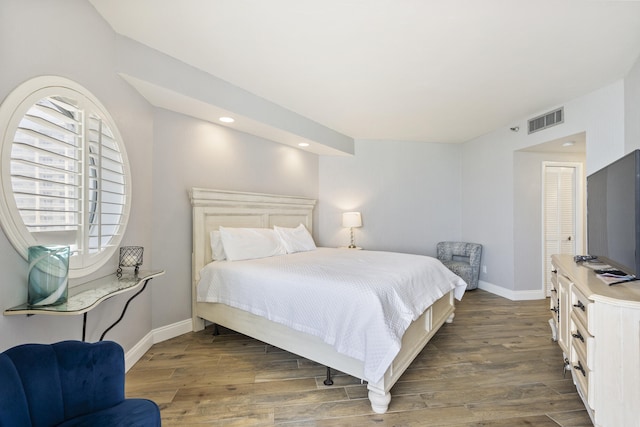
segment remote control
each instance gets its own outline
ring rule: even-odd
[[[575,255],[574,257],[574,261],[577,263],[586,261],[595,260],[597,259],[597,256],[589,255]]]

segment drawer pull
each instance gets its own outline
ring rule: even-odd
[[[582,366],[580,361],[579,360],[577,365],[574,365],[574,369],[575,369],[582,372],[583,376],[587,377],[586,376],[586,372],[584,368]]]
[[[558,313],[559,309],[556,307],[552,307],[554,308],[550,308],[550,311],[557,313]]]
[[[572,336],[575,338],[580,340],[584,343],[585,342],[584,338],[579,331],[574,332],[576,333],[572,333]]]
[[[552,269],[551,272],[553,274],[557,274],[557,269]]]
[[[581,301],[578,300],[577,304],[573,304],[573,306],[582,310],[583,312],[587,310],[586,309],[584,305]]]

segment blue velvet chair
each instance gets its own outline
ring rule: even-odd
[[[467,284],[466,290],[472,290],[478,288],[482,250],[482,245],[477,243],[457,242],[439,242],[437,245],[437,258],[448,268],[463,279]]]
[[[124,352],[119,344],[109,341],[90,343],[75,341],[64,341],[53,344],[27,344],[16,346],[0,354],[0,426],[23,427],[66,426],[145,426],[161,426],[160,410],[153,401],[145,399],[124,399]]]

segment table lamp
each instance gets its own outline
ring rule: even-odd
[[[360,212],[345,212],[342,216],[342,226],[346,228],[350,228],[350,244],[347,248],[356,248],[354,240],[354,232],[353,228],[362,227],[362,221]]]

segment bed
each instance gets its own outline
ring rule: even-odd
[[[342,249],[319,248],[313,251],[279,256],[267,259],[233,262],[212,262],[211,232],[220,228],[272,228],[276,226],[292,229],[302,224],[307,230],[312,231],[314,200],[307,198],[193,188],[189,192],[193,211],[192,296],[193,331],[204,329],[205,321],[223,326],[366,381],[372,410],[377,413],[386,413],[391,399],[390,390],[418,354],[444,323],[452,321],[454,316],[454,300],[462,297],[466,284],[432,258],[423,256]],[[373,267],[386,262],[395,263],[404,262],[405,257],[409,263],[435,263],[437,278],[436,295],[405,299],[412,307],[404,307],[406,312],[393,321],[366,308],[358,308],[359,295],[354,296],[353,310],[340,309],[338,302],[350,303],[346,294],[334,298],[332,304],[336,306],[336,313],[329,313],[328,309],[307,309],[308,313],[322,313],[331,317],[347,311],[352,314],[345,322],[358,321],[359,312],[371,316],[366,322],[377,328],[367,334],[372,338],[367,342],[364,333],[341,338],[339,331],[320,333],[298,321],[283,321],[286,317],[268,308],[254,308],[215,293],[208,284],[212,276],[218,277],[228,268],[238,284],[246,276],[246,286],[251,286],[261,271],[275,263],[290,272],[298,268],[307,271],[314,262],[323,269],[311,268],[318,275],[308,280],[290,279],[297,285],[296,290],[305,289],[301,294],[310,294],[313,301],[321,300],[314,291],[321,285],[328,295],[337,295],[341,283],[333,284],[328,275],[334,262],[349,267],[349,260],[369,267],[373,276],[395,278],[393,271],[386,276],[388,269],[380,267],[377,273]],[[386,324],[397,324],[400,330],[395,342],[390,345],[393,351],[377,351],[385,346],[383,330]],[[392,295],[387,293],[382,299],[397,298],[395,290]],[[287,278],[277,279],[273,287],[286,282]],[[261,282],[254,292],[267,287]],[[212,296],[214,302],[207,302],[207,293]],[[341,271],[340,276],[349,275],[349,271]],[[256,269],[257,276],[251,276],[252,269]],[[265,291],[265,298],[272,292]],[[408,265],[403,271],[413,268]]]

